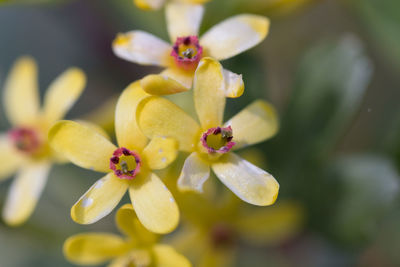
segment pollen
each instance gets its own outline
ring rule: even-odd
[[[21,127],[22,128],[18,128],[12,129],[9,133],[9,137],[13,144],[16,149],[21,152],[29,154],[33,154],[37,152],[40,148],[42,143],[36,130],[35,130],[31,128]]]
[[[110,169],[114,171],[114,174],[118,177],[122,179],[126,179],[130,180],[136,177],[136,176],[140,171],[141,166],[142,162],[139,156],[136,152],[129,150],[123,147],[122,147],[115,150],[112,157],[110,159]]]
[[[229,152],[231,148],[235,145],[235,142],[232,142],[233,137],[232,132],[231,126],[229,126],[225,128],[220,127],[212,128],[208,129],[205,133],[204,132],[201,138],[202,145],[206,148],[209,154],[219,153],[223,154]]]
[[[197,36],[188,36],[184,37],[178,37],[173,47],[171,54],[174,57],[175,61],[178,66],[187,70],[194,70],[197,66],[202,56],[203,50],[202,46],[200,46],[199,41]]]

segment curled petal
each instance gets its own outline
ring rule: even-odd
[[[231,98],[235,98],[239,97],[243,94],[244,90],[244,81],[243,83],[242,75],[239,75],[228,70],[224,69],[223,72],[225,83],[225,96]]]
[[[145,91],[149,94],[154,95],[167,95],[174,94],[182,92],[184,92],[190,89],[186,87],[181,83],[170,77],[166,75],[158,74],[160,75],[151,74],[153,75],[148,75],[143,78],[140,83],[144,91]]]
[[[178,186],[180,190],[185,191],[190,190],[192,191],[203,192],[203,185],[205,181],[209,178],[210,172],[210,167],[208,163],[203,160],[199,157],[198,153],[193,152],[185,161],[182,171],[178,180]]]

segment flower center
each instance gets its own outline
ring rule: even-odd
[[[136,152],[129,150],[123,147],[122,147],[115,150],[112,157],[110,159],[110,169],[114,171],[114,174],[118,177],[122,179],[126,179],[130,180],[134,178],[140,172],[141,164],[141,160],[139,156]]]
[[[211,239],[213,246],[217,248],[228,247],[234,245],[235,241],[235,234],[233,230],[228,226],[224,224],[217,224],[212,227],[211,232]]]
[[[208,153],[212,154],[215,153],[225,153],[229,152],[231,148],[235,145],[235,142],[232,142],[233,137],[232,132],[231,126],[229,126],[225,128],[218,127],[209,129],[202,135],[201,139],[202,145],[207,149]]]
[[[9,131],[9,137],[11,140],[14,146],[18,151],[29,154],[33,154],[37,152],[41,146],[42,143],[39,137],[39,134],[33,129],[32,128],[20,127],[21,128],[16,128]]]
[[[173,47],[171,54],[174,58],[177,65],[187,70],[194,70],[196,67],[202,56],[203,50],[202,46],[200,46],[199,41],[197,36],[187,36],[185,37],[178,37]]]

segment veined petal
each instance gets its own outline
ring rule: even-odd
[[[1,133],[0,138],[0,181],[7,178],[15,172],[20,165],[23,160],[22,156],[19,155],[15,150],[7,135]]]
[[[53,125],[49,132],[48,138],[52,148],[75,164],[81,167],[101,172],[106,172],[110,171],[109,165],[109,161],[116,147],[112,143],[99,133],[95,131],[91,128],[73,121],[59,121]]]
[[[189,156],[185,161],[182,171],[178,180],[178,186],[180,190],[185,191],[191,190],[192,191],[203,192],[203,185],[205,181],[209,178],[210,172],[210,168],[209,164],[200,158],[197,152],[192,152]]]
[[[39,100],[37,76],[37,65],[33,58],[29,57],[22,57],[16,61],[5,83],[3,103],[8,120],[14,125],[23,125],[30,124],[37,118],[39,111]]]
[[[192,86],[194,76],[194,72],[193,71],[189,71],[178,68],[168,68],[166,69],[160,73],[160,75],[171,78],[178,82],[183,86],[188,89],[190,89]]]
[[[33,211],[36,205],[44,187],[45,186],[50,168],[50,163],[46,162],[40,162],[42,163],[30,164],[22,168],[13,182],[9,191],[3,212],[4,221],[8,224],[14,226],[21,224],[26,221]]]
[[[138,117],[139,125],[145,135],[151,138],[158,136],[163,136],[173,138],[179,142],[179,149],[185,151],[193,151],[197,143],[195,140],[200,130],[197,122],[184,112],[181,108],[169,101],[160,97],[152,97],[145,101],[138,112]]]
[[[171,59],[170,60],[171,45],[162,40],[155,36],[149,33],[141,31],[133,31],[125,33],[120,33],[113,42],[112,47],[115,54],[119,57],[126,60],[136,63],[144,65],[150,65],[167,66]]]
[[[77,68],[70,68],[59,76],[57,79],[52,82],[48,89],[45,96],[44,103],[44,115],[48,122],[51,123],[55,122],[57,120],[62,119],[81,94],[85,86],[86,82],[86,77],[83,71]]]
[[[116,107],[115,114],[115,130],[118,143],[121,146],[123,146],[129,149],[135,149],[142,150],[147,143],[147,139],[138,126],[136,118],[136,114],[140,103],[145,99],[150,96],[140,87],[140,82],[138,81],[133,83],[132,83],[124,90],[119,99]]]
[[[202,36],[199,43],[206,49],[208,55],[219,60],[223,60],[229,58],[249,49],[261,42],[268,34],[270,22],[266,17],[249,14],[242,14],[227,19],[213,27]]]
[[[63,247],[63,251],[66,258],[70,261],[76,264],[88,265],[91,264],[99,264],[124,254],[127,252],[127,246],[126,241],[119,236],[113,234],[103,233],[82,233],[69,237],[65,242]]]
[[[96,182],[74,205],[71,210],[71,216],[74,221],[81,224],[90,224],[96,222],[110,213],[118,204],[127,190],[129,185],[128,181],[117,178],[112,173],[108,173],[107,175]]]
[[[195,106],[200,122],[203,129],[220,126],[222,123],[225,105],[225,86],[222,65],[217,61],[210,58],[203,58],[199,63],[195,73],[194,84],[194,98]]]
[[[172,162],[176,159],[178,152],[178,144],[176,140],[172,138],[160,137],[154,137],[151,141],[146,147],[143,151],[143,155],[145,159],[145,161],[151,169],[162,169],[168,166]]]
[[[197,36],[204,12],[204,8],[200,5],[187,4],[183,3],[169,3],[166,7],[166,16],[168,32],[172,43],[176,41],[177,37]]]
[[[244,201],[254,205],[265,206],[273,204],[278,196],[279,185],[273,176],[268,173],[236,155],[232,152],[220,157],[220,160],[212,165],[212,169],[220,180],[235,194]]]
[[[134,0],[135,5],[140,8],[146,10],[155,10],[161,8],[162,5],[164,4],[165,0]]]
[[[149,94],[154,95],[167,95],[174,94],[182,92],[184,92],[190,89],[186,87],[181,83],[170,77],[166,75],[158,74],[152,74],[146,76],[142,79],[140,83],[144,91],[145,91]]]
[[[149,230],[156,233],[163,234],[171,232],[177,227],[179,220],[179,212],[178,207],[172,195],[168,189],[163,183],[158,176],[153,173],[146,173],[148,174],[139,175],[131,184],[129,191],[132,204],[141,223]]]
[[[275,110],[272,105],[271,105],[265,101],[257,100],[248,106],[224,124],[226,126],[231,125],[233,132],[233,140],[236,144],[232,149],[238,149],[253,144],[261,142],[275,135],[278,130],[278,118]]]
[[[168,245],[160,244],[156,244],[153,248],[154,259],[155,261],[154,265],[158,267],[188,267],[192,266],[188,259],[181,254],[176,251],[175,249]]]
[[[225,83],[225,96],[231,98],[235,98],[239,97],[243,94],[244,90],[244,81],[243,83],[242,75],[239,75],[228,70],[224,69],[223,72]]]

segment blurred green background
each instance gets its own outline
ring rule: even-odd
[[[317,0],[313,1],[267,0],[214,0],[207,5],[201,32],[218,22],[234,14],[248,12],[266,15],[271,19],[270,33],[266,40],[255,48],[223,63],[228,68],[244,76],[246,92],[240,99],[228,100],[227,119],[258,97],[271,102],[279,112],[281,127],[277,136],[259,146],[265,158],[266,169],[276,177],[281,186],[277,203],[288,199],[304,206],[305,222],[300,232],[290,238],[274,244],[255,246],[242,242],[234,266],[400,266],[400,205],[399,201],[400,127],[400,2],[396,0]],[[0,2],[0,84],[2,84],[14,60],[21,55],[32,55],[39,63],[39,80],[42,95],[52,79],[70,66],[78,66],[86,72],[88,79],[87,89],[67,117],[74,118],[83,116],[119,93],[131,82],[159,69],[136,65],[119,59],[111,52],[111,42],[117,33],[137,29],[148,31],[167,40],[167,35],[163,11],[147,12],[138,9],[128,0],[34,1],[10,0]],[[71,165],[54,166],[43,195],[31,219],[22,227],[10,228],[0,221],[0,267],[33,266],[72,266],[62,256],[62,243],[70,235],[86,231],[116,231],[112,215],[91,226],[76,225],[69,217],[69,208],[99,176]],[[0,184],[0,203],[2,208],[10,180]],[[0,129],[5,132],[10,126],[0,108]]]

